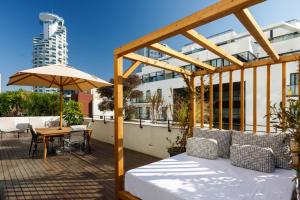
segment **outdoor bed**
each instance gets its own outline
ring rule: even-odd
[[[211,160],[189,156],[184,153],[179,155],[156,162],[128,171],[125,175],[125,190],[137,197],[144,200],[181,200],[185,199],[194,200],[214,200],[218,199],[235,200],[291,200],[295,185],[293,179],[297,173],[293,170],[277,169],[272,173],[266,173],[233,166],[228,159],[219,158],[215,160]]]

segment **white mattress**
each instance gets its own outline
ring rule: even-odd
[[[181,154],[176,156],[153,163],[128,171],[125,175],[125,190],[138,197],[144,200],[212,200],[220,199],[233,200],[291,200],[292,193],[294,188],[294,183],[292,180],[296,174],[294,170],[276,169],[274,173],[264,173],[237,167],[230,164],[230,160],[226,159],[209,160],[192,157],[185,154]]]

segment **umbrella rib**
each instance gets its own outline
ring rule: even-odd
[[[66,77],[66,78],[62,84],[63,85],[65,85],[66,84],[68,79],[70,79],[70,77]],[[70,81],[69,80],[69,82],[70,82]]]
[[[9,78],[16,78],[23,75],[26,75],[26,73],[23,73],[19,72],[19,73],[12,76]]]
[[[80,88],[79,85],[77,84],[76,80],[74,80],[73,78],[71,78],[80,91],[83,92],[83,90]],[[78,80],[78,79],[77,79]]]
[[[91,82],[87,80],[86,81],[94,87],[97,88],[97,86]]]
[[[16,83],[29,77],[33,75],[32,74],[28,74],[27,76],[25,73],[25,76],[12,82],[8,84],[7,85],[7,86],[12,85]]]
[[[33,76],[37,76],[36,77],[48,82],[51,83],[51,81],[45,78],[40,76],[37,74],[32,74]]]
[[[55,80],[56,76],[53,76],[53,79],[49,87],[50,89]]]

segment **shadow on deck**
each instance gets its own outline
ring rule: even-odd
[[[0,142],[0,199],[79,199],[115,199],[114,192],[114,151],[112,145],[94,140],[92,142],[92,153],[83,155],[75,154],[70,156],[69,154],[48,156],[46,162],[42,158],[42,145],[39,146],[40,154],[37,158],[32,158],[28,156],[29,145],[31,139],[29,135],[24,135],[18,139],[8,133]],[[159,159],[150,156],[129,150],[125,150],[125,169],[130,169],[153,162]]]

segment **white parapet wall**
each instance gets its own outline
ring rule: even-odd
[[[178,128],[171,128],[171,132],[168,131],[168,126],[166,125],[146,124],[142,124],[143,128],[140,128],[140,124],[135,122],[124,122],[124,147],[129,149],[150,155],[160,158],[165,158],[169,156],[167,149],[171,144],[167,141],[167,137],[171,139],[171,141],[175,141],[178,134],[180,133]],[[106,121],[106,123],[102,120],[95,120],[92,126],[93,130],[92,138],[101,141],[112,144],[114,144],[114,121]]]
[[[28,124],[30,124],[35,128],[44,128],[49,126],[51,122],[52,123],[55,122],[59,122],[59,116],[36,116],[34,117],[0,117],[0,131],[13,131],[17,129],[21,131],[25,131],[25,130],[28,126]]]

